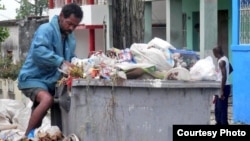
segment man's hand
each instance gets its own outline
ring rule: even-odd
[[[65,74],[68,74],[71,67],[72,68],[74,65],[67,61],[64,61],[60,67],[59,70],[60,71]]]
[[[221,91],[220,98],[222,100],[226,99],[225,98],[224,93],[225,92]]]
[[[74,64],[71,63],[67,61],[64,61],[63,64],[67,65],[69,67],[74,67]]]

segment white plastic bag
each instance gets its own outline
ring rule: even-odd
[[[177,49],[175,47],[168,42],[164,40],[157,37],[154,37],[149,43],[148,41],[148,46],[153,46],[159,49],[165,50],[166,49]]]
[[[136,63],[145,63],[155,65],[157,70],[162,71],[171,69],[173,67],[172,64],[168,63],[165,54],[160,50],[156,48],[152,47],[151,48],[146,44],[139,44],[135,43],[131,45],[130,49]]]
[[[115,65],[116,67],[125,71],[137,68],[149,68],[155,66],[153,64],[143,63],[138,63],[134,64],[136,63],[123,62],[122,63],[118,63]]]
[[[192,81],[193,80],[216,80],[216,71],[215,66],[213,62],[213,60],[211,56],[209,56],[203,59],[198,60],[193,66],[193,67],[190,68],[190,73]]]
[[[164,79],[173,80],[178,80],[189,81],[191,80],[191,76],[189,71],[185,68],[181,67],[176,67],[174,68],[173,68],[166,72],[165,77]]]

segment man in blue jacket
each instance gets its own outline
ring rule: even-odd
[[[71,59],[75,56],[75,52],[76,42],[73,32],[78,25],[81,21],[83,17],[83,11],[77,4],[71,3],[66,5],[65,5],[59,15],[54,16],[49,23],[42,24],[37,30],[34,35],[30,48],[25,61],[20,71],[18,78],[18,88],[23,92],[25,96],[29,97],[33,102],[32,112],[29,121],[25,134],[26,137],[37,128],[41,126],[42,121],[45,116],[47,112],[53,104],[53,96],[55,92],[56,82],[62,78],[62,73],[58,70],[60,69],[67,72],[68,68],[73,66],[70,63]]]

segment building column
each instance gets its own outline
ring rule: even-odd
[[[95,51],[95,29],[94,28],[90,28],[89,31],[89,52]],[[94,5],[94,0],[88,0],[88,4],[93,5]]]
[[[66,4],[68,4],[72,2],[71,0],[66,0]]]
[[[54,7],[54,1],[53,0],[49,0],[48,6],[49,4],[49,9],[53,9]]]
[[[105,18],[104,31],[105,37],[104,41],[105,39],[105,50],[108,50],[112,48],[113,46],[113,30],[112,26],[113,28],[112,12],[112,0],[108,0],[108,11],[107,18]]]
[[[178,48],[183,48],[183,31],[182,26],[183,22],[182,17],[182,0],[166,0],[166,32],[167,30],[166,38],[168,39],[165,39],[175,47]]]
[[[144,3],[145,7],[144,12],[145,21],[144,22],[145,26],[144,31],[144,42],[147,43],[152,39],[152,1],[145,1]]]
[[[218,7],[217,9],[218,4],[218,0],[200,0],[200,58],[204,58],[207,56],[213,56],[212,52],[212,48],[216,46],[217,45],[218,29]]]

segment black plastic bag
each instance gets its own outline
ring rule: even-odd
[[[229,73],[230,75],[233,71],[233,68],[230,62],[229,63]]]

